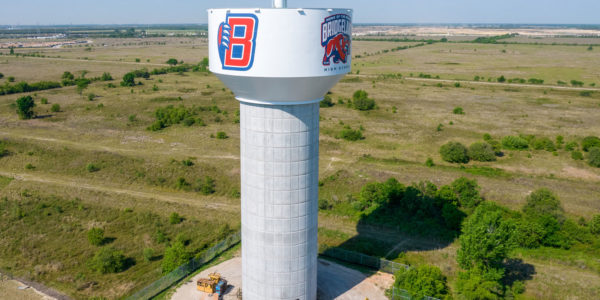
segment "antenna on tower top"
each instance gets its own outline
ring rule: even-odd
[[[273,0],[272,4],[273,8],[287,8],[287,0]]]

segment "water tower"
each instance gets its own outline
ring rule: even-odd
[[[244,300],[260,300],[283,299],[315,300],[317,288],[318,163],[319,157],[319,103],[330,88],[338,82],[351,68],[351,25],[352,9],[289,9],[284,1],[275,0],[272,8],[234,9],[208,9],[210,70],[232,90],[240,103],[242,255],[242,280]]]

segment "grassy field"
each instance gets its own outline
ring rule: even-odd
[[[189,236],[188,252],[198,253],[218,239],[227,228],[239,229],[239,143],[238,104],[229,90],[212,75],[202,72],[173,73],[136,79],[144,84],[133,87],[118,86],[124,73],[141,68],[160,68],[171,57],[195,64],[207,56],[206,41],[200,38],[156,38],[148,39],[96,39],[89,51],[82,47],[55,49],[16,49],[21,53],[37,53],[44,57],[13,57],[5,49],[0,57],[0,72],[19,81],[59,80],[64,70],[91,78],[110,71],[115,81],[95,82],[80,93],[73,86],[27,94],[35,98],[37,119],[19,121],[14,103],[21,94],[0,96],[0,139],[10,154],[0,158],[0,235],[0,267],[52,286],[80,300],[99,295],[113,300],[129,294],[161,276],[160,263],[166,245],[152,239],[159,229],[174,241],[180,232]],[[587,46],[473,44],[469,43],[435,43],[398,51],[387,51],[398,47],[415,46],[420,42],[357,41],[353,44],[354,72],[331,90],[334,107],[321,109],[320,166],[321,198],[344,202],[357,193],[365,183],[394,177],[404,184],[428,180],[440,186],[462,176],[477,179],[485,198],[518,210],[532,190],[546,186],[558,194],[569,218],[588,218],[600,212],[600,170],[571,158],[570,152],[560,149],[554,153],[541,150],[507,151],[496,162],[472,162],[462,166],[441,161],[438,148],[447,141],[458,141],[466,145],[483,140],[485,132],[497,140],[508,135],[531,134],[553,140],[558,136],[580,143],[583,137],[600,133],[600,90],[585,94],[577,89],[554,89],[557,80],[600,84],[600,49],[587,50]],[[452,283],[457,275],[456,245],[390,231],[357,227],[358,219],[323,210],[320,216],[319,240],[323,245],[341,246],[410,264],[431,263],[440,266]],[[542,248],[513,254],[536,267],[536,273],[526,283],[525,299],[593,299],[600,291],[599,253]],[[86,264],[98,248],[89,244],[85,235],[90,227],[103,227],[111,245],[136,262],[122,273],[103,275],[91,271]],[[192,109],[196,122],[190,126],[176,124],[159,131],[146,130],[155,120],[155,110],[170,105]],[[374,111],[360,112],[345,105],[357,89],[365,89],[378,105]],[[514,86],[494,82],[498,76],[543,79],[546,85]],[[363,127],[364,140],[351,142],[336,138],[346,124],[355,129]],[[214,193],[205,196],[199,188],[207,176],[215,180]],[[167,218],[174,211],[185,217],[183,224],[170,225]],[[144,248],[154,248],[157,258],[146,262],[141,253]],[[402,73],[403,78],[385,78],[379,74]],[[213,138],[219,130],[227,133],[228,139]],[[470,82],[477,75],[491,84]],[[464,108],[464,115],[452,114],[455,107]],[[426,167],[426,158],[432,158],[436,166]],[[60,112],[51,112],[52,104],[60,104]],[[430,74],[434,79],[419,78],[419,74]],[[457,88],[453,80],[462,80]]]

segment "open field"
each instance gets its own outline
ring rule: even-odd
[[[109,71],[115,80],[92,83],[80,93],[75,86],[35,92],[0,96],[0,140],[9,154],[0,158],[0,268],[60,290],[79,300],[97,296],[115,299],[128,295],[160,277],[162,259],[168,243],[155,240],[159,230],[170,240],[187,239],[187,251],[198,254],[226,232],[239,228],[239,143],[238,104],[229,90],[208,72],[187,72],[152,75],[147,79],[135,78],[143,84],[132,87],[118,86],[124,74],[133,70],[162,68],[170,57],[195,65],[208,55],[204,38],[179,38],[97,39],[87,51],[85,46],[54,49],[16,49],[16,53],[39,54],[46,57],[10,56],[7,49],[0,49],[0,72],[19,81],[60,81],[64,71],[92,78]],[[352,200],[364,184],[393,177],[405,184],[428,180],[441,187],[462,176],[478,180],[483,197],[514,209],[521,209],[529,192],[544,186],[553,190],[560,198],[568,217],[587,219],[600,212],[600,170],[573,158],[564,148],[551,152],[541,150],[507,151],[494,162],[473,162],[462,165],[448,163],[441,160],[438,147],[452,140],[468,145],[482,140],[486,132],[497,140],[508,135],[526,134],[580,143],[584,136],[600,134],[600,91],[590,83],[600,84],[600,47],[588,50],[587,41],[580,46],[517,44],[435,43],[398,51],[390,49],[417,45],[421,42],[357,41],[353,45],[353,72],[331,90],[334,106],[321,109],[320,164],[320,197],[338,203]],[[428,263],[439,266],[453,284],[459,269],[456,260],[457,242],[443,243],[423,237],[356,225],[360,219],[325,209],[320,214],[319,242],[324,245],[345,247],[413,265]],[[526,281],[525,299],[594,299],[600,291],[600,266],[598,253],[575,247],[571,250],[551,249],[518,250],[513,255],[536,267],[534,275]],[[134,264],[117,274],[98,274],[86,266],[98,248],[87,242],[86,231],[93,227],[103,228],[109,240],[106,245],[119,249]],[[155,110],[169,106],[189,108],[195,124],[175,124],[156,132],[147,129],[155,120]],[[13,102],[26,94],[34,97],[38,118],[19,121]],[[378,103],[376,109],[364,112],[347,107],[347,100],[360,88]],[[362,126],[365,139],[353,142],[337,138],[346,124],[355,130]],[[521,85],[496,82],[498,77],[543,79],[545,84]],[[186,218],[181,224],[170,224],[169,217],[174,211]],[[207,177],[214,180],[214,193],[202,193]],[[589,94],[569,85],[570,80],[582,81]],[[143,248],[153,248],[155,258],[145,261]],[[226,132],[227,139],[215,139],[218,131]],[[454,107],[464,108],[464,114],[453,114]],[[554,88],[558,81],[565,81],[564,89]],[[435,166],[425,166],[426,158],[432,158]],[[52,104],[60,104],[59,112],[51,111]],[[394,73],[403,77],[380,76]]]

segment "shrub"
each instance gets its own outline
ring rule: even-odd
[[[135,86],[135,76],[134,74],[130,72],[131,73],[126,73],[123,77],[123,79],[120,85],[126,87],[131,87]]]
[[[600,168],[600,147],[594,147],[590,149],[588,155],[588,162],[591,166],[595,167]]]
[[[106,72],[104,72],[101,77],[100,80],[103,81],[109,81],[113,80],[113,78],[110,73]]]
[[[4,156],[8,155],[9,151],[7,150],[5,145],[0,141],[0,158],[2,158]]]
[[[547,215],[559,220],[564,219],[563,215],[564,211],[558,198],[553,192],[545,188],[541,188],[531,193],[526,199],[526,203],[522,210],[525,215],[535,218],[540,216]]]
[[[124,270],[126,266],[126,259],[122,252],[111,247],[103,247],[96,252],[94,256],[89,262],[89,267],[93,270],[100,273],[104,274],[109,273],[116,273],[120,272]]]
[[[94,172],[96,172],[100,170],[100,167],[92,163],[90,163],[86,165],[86,170],[91,173]]]
[[[46,98],[41,98],[40,101],[41,104],[48,104],[48,99]]]
[[[457,89],[458,88],[462,86],[461,85],[459,82],[455,82],[454,85]]]
[[[600,233],[600,214],[596,214],[598,215],[593,216],[591,220],[589,225],[590,229],[590,232],[593,234],[599,235]]]
[[[448,162],[455,163],[468,163],[469,161],[468,151],[466,147],[460,143],[456,142],[450,142],[441,146],[439,151],[442,159]]]
[[[202,179],[198,179],[197,184],[196,191],[197,191],[205,195],[209,195],[215,193],[215,188],[216,184],[214,179],[208,176],[206,176]]]
[[[87,98],[89,101],[93,101],[96,97],[97,96],[93,93],[89,93],[87,96]]]
[[[0,73],[0,78],[1,80],[4,76],[4,74],[2,73]]]
[[[60,110],[60,105],[58,104],[53,104],[51,107],[51,112],[59,112]]]
[[[193,125],[194,123],[195,125],[196,120],[192,117],[191,116],[189,117],[185,119],[184,118],[183,124],[188,127]]]
[[[463,208],[472,209],[478,206],[483,200],[480,194],[480,188],[478,185],[476,180],[471,180],[464,177],[460,177],[451,183],[450,187],[452,191],[456,197],[458,201],[458,205]]]
[[[506,79],[503,75],[498,78],[497,79],[498,82],[503,83],[507,80]]]
[[[174,225],[177,224],[181,223],[183,221],[183,217],[177,213],[175,212],[173,212],[169,217],[169,223]]]
[[[154,255],[154,249],[150,248],[145,248],[143,251],[143,255],[144,259],[146,262],[150,262],[153,259]]]
[[[456,114],[463,115],[464,113],[463,108],[461,107],[456,107],[453,109],[453,113]]]
[[[468,154],[469,158],[473,160],[482,162],[495,161],[496,159],[496,154],[492,146],[487,143],[479,142],[471,145],[468,150]]]
[[[318,201],[318,205],[320,210],[327,210],[332,208],[333,206],[327,199],[321,198]]]
[[[600,138],[599,138],[595,136],[586,136],[582,141],[582,145],[581,143],[582,149],[582,150],[587,152],[590,148],[595,147],[600,147]]]
[[[25,97],[21,97],[16,100],[17,108],[17,112],[21,120],[22,119],[31,119],[35,114],[33,111],[33,107],[35,107],[35,103],[32,97],[30,96],[23,96]]]
[[[565,149],[566,151],[570,151],[575,150],[578,146],[577,142],[568,142],[567,144],[566,142]]]
[[[188,262],[191,256],[187,251],[184,244],[180,241],[174,243],[169,247],[165,249],[164,257],[162,263],[162,269],[163,273],[168,273],[174,270],[181,265]]]
[[[572,86],[576,86],[581,87],[585,84],[583,82],[576,80],[571,80],[570,82]]]
[[[425,164],[427,167],[431,167],[435,166],[435,165],[432,158],[430,157],[426,160]]]
[[[216,137],[218,139],[227,139],[228,137],[226,133],[222,131],[218,131],[220,132],[217,132]]]
[[[407,291],[413,299],[421,299],[426,296],[444,299],[448,296],[449,292],[446,278],[437,266],[422,265],[420,266],[406,269],[402,268],[395,274],[395,281],[394,286]]]
[[[91,244],[95,246],[99,246],[103,244],[105,239],[104,234],[104,230],[100,228],[91,228],[87,233],[87,238],[90,244]]]
[[[571,158],[575,160],[583,160],[584,158],[583,154],[581,153],[583,152],[577,151],[572,151],[571,154]]]
[[[546,137],[542,137],[544,138],[536,138],[532,140],[532,147],[536,150],[545,150],[550,152],[555,151],[556,151],[556,147],[553,141]]]
[[[520,137],[512,136],[507,136],[502,139],[502,146],[507,149],[512,150],[523,150],[528,148],[528,141]]]
[[[515,242],[521,247],[528,248],[532,249],[540,246],[545,234],[545,230],[543,226],[536,222],[526,219],[522,219],[517,225],[517,231],[515,237]]]
[[[178,63],[177,59],[173,58],[171,58],[167,60],[166,63],[173,66],[178,64]]]
[[[329,95],[325,95],[323,99],[320,103],[320,107],[323,108],[332,107],[334,104],[330,96]]]
[[[368,97],[368,93],[366,91],[362,90],[358,90],[354,92],[353,97],[353,101],[352,103],[354,108],[358,110],[364,111],[373,109],[375,106],[375,102],[373,99],[369,99]]]
[[[364,139],[364,137],[361,130],[355,130],[351,128],[347,126],[341,130],[338,137],[348,141],[355,141]]]
[[[30,170],[34,170],[35,168],[35,166],[30,163],[29,163],[25,165],[25,169]]]

